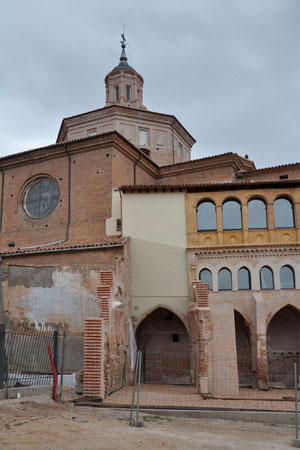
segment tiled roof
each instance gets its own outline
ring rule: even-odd
[[[113,247],[119,247],[123,246],[124,239],[116,237],[111,240],[107,239],[95,240],[88,240],[88,239],[61,241],[55,243],[43,244],[36,246],[20,247],[16,247],[12,248],[8,247],[0,249],[0,256],[10,256],[28,254],[48,253],[50,252],[84,250],[103,249]]]
[[[159,167],[162,168],[166,168],[174,166],[182,165],[198,161],[202,161],[212,159],[220,158],[226,156],[233,155],[237,155],[236,153],[230,152],[226,152],[220,154],[209,156],[201,158],[194,159],[187,161],[170,164],[162,166]]]
[[[162,191],[185,190],[189,191],[194,190],[225,189],[235,189],[252,188],[262,186],[271,187],[280,185],[281,186],[287,185],[288,186],[295,185],[300,187],[300,180],[270,180],[264,181],[260,180],[260,181],[221,182],[217,183],[210,183],[188,184],[167,184],[159,185],[155,184],[149,185],[124,185],[119,188],[124,192],[127,191],[131,192],[136,191],[140,192],[143,191],[155,191],[153,192]]]
[[[117,131],[116,130],[103,133],[99,133],[92,136],[87,136],[80,138],[64,141],[63,141],[48,145],[49,146],[39,147],[34,149],[30,149],[12,154],[0,157],[0,161],[3,160],[16,157],[22,155],[32,152],[35,152],[41,150],[45,150],[66,145],[66,144],[70,144],[83,141],[86,140],[91,140],[97,137],[103,136],[110,135],[115,133],[116,134],[123,139],[137,151],[141,154],[154,165],[158,167],[156,163],[145,153],[129,141],[122,135]]]
[[[100,133],[92,136],[88,136],[71,140],[66,141],[62,141],[55,143],[47,145],[48,146],[38,147],[33,149],[29,149],[0,157],[0,161],[3,160],[7,159],[11,157],[17,157],[17,156],[36,151],[49,149],[62,146],[66,144],[69,144],[78,142],[94,138],[98,136],[103,136],[108,135],[114,133],[116,133],[121,136],[117,131],[109,131],[111,132]]]
[[[296,163],[291,163],[280,165],[267,167],[254,170],[248,170],[250,171],[245,174],[248,175],[252,175],[256,173],[257,172],[267,171],[271,170],[275,170],[283,168],[287,168],[293,166],[300,166],[300,162],[294,162]]]

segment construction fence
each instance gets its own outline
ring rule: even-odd
[[[12,388],[32,387],[41,386],[48,386],[53,384],[53,368],[52,368],[49,355],[51,354],[56,371],[57,373],[59,369],[58,353],[59,335],[59,331],[51,325],[43,324],[28,324],[24,322],[16,324],[12,323],[8,323],[0,324],[0,390],[5,389],[8,395],[8,390]],[[60,372],[63,372],[62,367],[60,367]],[[64,333],[64,343],[65,341],[65,331]]]

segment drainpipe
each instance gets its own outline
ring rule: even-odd
[[[139,158],[134,164],[134,185],[136,185],[136,167],[139,162],[141,159],[143,155],[143,154],[142,152]]]
[[[4,172],[2,168],[0,166],[0,170],[2,174],[1,192],[1,197],[0,214],[0,232],[2,232],[3,216],[3,210],[4,192]]]
[[[172,145],[173,149],[172,147],[173,153],[172,151],[173,155],[172,155],[173,157],[173,164],[175,164],[175,152],[174,137],[174,120],[173,122],[172,137]]]
[[[121,224],[121,236],[123,236],[123,211],[122,198],[122,194],[120,189],[119,188],[120,202],[120,208]]]
[[[0,257],[0,323],[4,323],[4,312],[3,297],[2,292],[3,294],[2,285],[2,257]]]
[[[65,142],[64,144],[64,148],[68,158],[68,220],[67,225],[66,240],[69,240],[69,232],[71,213],[71,170],[71,158],[66,146]]]

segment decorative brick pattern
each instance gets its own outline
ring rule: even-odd
[[[102,299],[106,298],[110,298],[111,294],[111,288],[108,286],[101,286],[97,288],[97,292],[98,298]]]
[[[209,306],[208,301],[209,289],[209,285],[207,284],[202,283],[202,281],[194,281],[192,284],[194,292],[194,297],[198,307],[207,307]]]
[[[110,303],[114,282],[113,271],[101,271],[99,275],[100,279],[100,285],[97,289],[97,295],[100,302],[101,308],[101,316],[105,321],[105,322],[109,324],[111,323],[110,308]]]
[[[102,286],[106,286],[113,287],[114,283],[113,276],[113,272],[109,271],[103,272],[105,271],[101,271],[100,274],[100,285]]]
[[[104,338],[103,333],[103,318],[85,318],[84,339],[84,364],[83,387],[83,392],[84,396],[90,396],[104,398],[104,347],[103,342]]]
[[[102,299],[101,306],[101,316],[109,325],[110,323],[110,308],[109,299]]]

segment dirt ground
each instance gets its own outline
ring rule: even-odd
[[[61,450],[104,450],[118,449],[125,450],[147,449],[151,450],[166,449],[194,450],[198,449],[209,450],[266,450],[270,449],[281,450],[290,449],[293,436],[293,428],[289,426],[267,425],[220,420],[204,419],[166,418],[141,413],[145,424],[143,428],[130,427],[128,423],[129,412],[101,408],[79,407],[70,402],[70,393],[65,393],[65,403],[55,403],[46,396],[0,401],[0,449]]]

